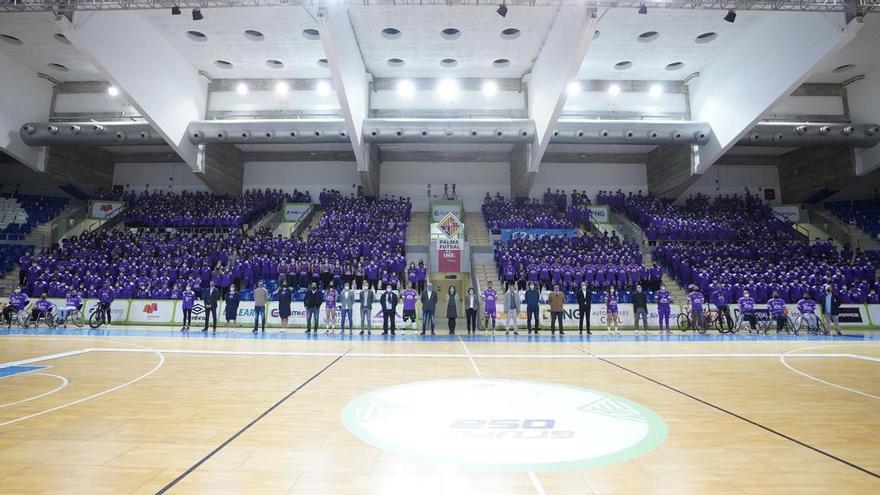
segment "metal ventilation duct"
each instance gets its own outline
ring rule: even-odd
[[[514,143],[531,141],[535,135],[534,122],[529,119],[365,119],[363,128],[364,140],[371,143]]]
[[[260,143],[267,144],[276,143],[280,144],[301,143],[346,143],[350,142],[344,120],[275,119],[277,120],[222,120],[192,121],[188,126],[189,141],[194,144],[239,144]]]
[[[850,124],[794,123],[759,123],[746,134],[737,144],[747,146],[801,147],[810,146],[840,146],[862,148],[872,147],[880,142],[880,124]]]
[[[23,125],[20,130],[20,136],[25,143],[32,146],[67,145],[91,145],[102,146],[142,144],[146,145],[165,144],[165,140],[158,133],[154,131],[149,123],[141,122],[112,122],[108,123],[86,122],[52,123],[39,123],[31,122]]]
[[[562,120],[557,123],[551,137],[551,143],[568,144],[606,144],[661,145],[677,144],[688,145],[702,145],[707,143],[712,130],[708,123],[687,121],[639,121],[617,120]]]

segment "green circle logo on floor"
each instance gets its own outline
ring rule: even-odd
[[[543,382],[491,379],[458,379],[407,383],[374,390],[352,400],[342,411],[342,421],[350,432],[371,445],[400,455],[434,462],[486,469],[536,471],[563,471],[605,465],[630,459],[651,451],[666,440],[667,426],[657,413],[632,401],[596,390]]]

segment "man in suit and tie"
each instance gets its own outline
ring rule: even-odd
[[[386,285],[385,291],[380,298],[380,303],[383,313],[383,335],[387,335],[390,326],[391,335],[395,335],[396,327],[395,328],[396,311],[396,307],[398,303],[398,295],[392,291],[390,285]]]
[[[318,288],[317,282],[313,282],[310,288],[306,293],[304,297],[304,306],[306,311],[307,327],[306,334],[311,333],[313,322],[315,333],[317,333],[319,328],[319,313],[320,307],[323,302],[323,294]]]
[[[349,323],[349,334],[351,334],[353,329],[353,309],[355,300],[355,296],[350,286],[350,283],[347,282],[339,300],[341,307],[341,332],[344,333],[346,320],[346,315]]]
[[[438,300],[438,296],[432,285],[429,283],[421,295],[423,329],[422,327],[421,335],[425,335],[429,320],[430,320],[431,335],[435,335],[435,318],[434,318],[436,306]]]
[[[591,335],[590,324],[591,303],[592,297],[592,291],[588,289],[586,282],[582,283],[580,288],[577,292],[577,302],[579,309],[579,326],[580,334],[583,334],[585,319],[586,321],[586,326],[587,334]]]
[[[360,334],[364,335],[365,325],[368,334],[371,334],[371,328],[372,308],[375,301],[375,295],[372,289],[368,286],[363,290],[361,290],[359,296],[361,321],[360,324]]]
[[[209,286],[202,295],[205,308],[205,325],[202,331],[207,332],[212,315],[213,317],[213,331],[216,332],[217,320],[217,307],[220,296],[220,292],[213,281],[209,281]]]

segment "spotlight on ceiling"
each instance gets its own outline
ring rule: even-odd
[[[499,90],[499,87],[497,82],[493,80],[486,80],[482,85],[482,94],[486,97],[490,98],[496,96]]]
[[[281,95],[283,95],[282,96],[287,94],[289,90],[289,86],[287,82],[285,81],[278,81],[275,85],[275,90],[276,94]]]
[[[438,82],[436,90],[440,98],[445,101],[452,101],[457,97],[459,89],[459,85],[457,81],[453,79],[443,79]]]
[[[638,11],[639,14],[646,15],[647,13],[647,8],[646,4],[642,3],[639,8]]]
[[[502,17],[506,17],[507,13],[508,13],[508,9],[505,3],[502,3],[495,12]]]
[[[616,96],[620,94],[621,90],[621,87],[617,84],[611,84],[608,88],[608,94],[612,96]]]
[[[119,93],[119,89],[114,86],[110,86],[107,88],[107,92],[110,96],[114,97],[118,95]]]
[[[242,82],[241,82],[236,85],[236,93],[243,96],[248,94],[249,89],[246,83]]]
[[[317,82],[316,90],[320,96],[327,96],[331,94],[332,88],[330,84],[326,81],[321,81]]]
[[[181,15],[181,10],[179,6],[175,5],[176,6],[172,6],[171,13],[173,15]]]
[[[582,87],[578,81],[573,81],[568,84],[566,88],[566,92],[568,97],[573,97],[578,95],[582,92]]]
[[[204,18],[202,14],[200,9],[196,8],[195,7],[192,11],[192,20],[194,21],[198,21],[203,19]]]
[[[663,87],[659,84],[654,84],[650,86],[649,91],[649,95],[652,97],[656,97],[654,98],[661,96],[663,92]]]
[[[735,10],[731,9],[729,9],[723,20],[730,23],[734,23],[736,18],[736,14]]]
[[[399,81],[396,85],[396,90],[399,96],[403,98],[412,98],[416,90],[414,83],[411,80],[405,79]]]

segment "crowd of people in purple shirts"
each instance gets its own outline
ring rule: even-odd
[[[534,198],[523,198],[511,199],[505,198],[498,194],[491,196],[487,193],[482,205],[482,211],[487,227],[492,231],[496,233],[502,229],[529,229],[533,228],[548,229],[576,229],[576,224],[563,216],[561,212],[557,211],[554,204],[545,204]]]
[[[86,232],[36,256],[27,253],[21,259],[23,285],[26,293],[34,296],[65,297],[72,289],[87,297],[97,297],[104,287],[111,287],[118,298],[179,299],[188,286],[197,293],[211,283],[220,288],[223,295],[234,285],[240,292],[254,288],[262,279],[297,290],[317,281],[323,289],[333,284],[337,289],[345,282],[379,288],[387,284],[397,288],[406,277],[405,243],[407,223],[412,212],[409,198],[372,200],[336,193],[326,202],[324,218],[308,233],[308,239],[275,237],[267,228],[250,235],[234,228],[225,232],[199,233],[190,231],[154,232],[122,230]]]
[[[124,213],[124,222],[128,227],[173,228],[235,228],[254,222],[270,210],[277,207],[286,197],[281,190],[248,190],[239,197],[226,197],[204,192],[183,192],[179,194],[157,191],[147,191],[137,194],[131,192],[123,194],[121,199],[127,202],[128,206]]]

